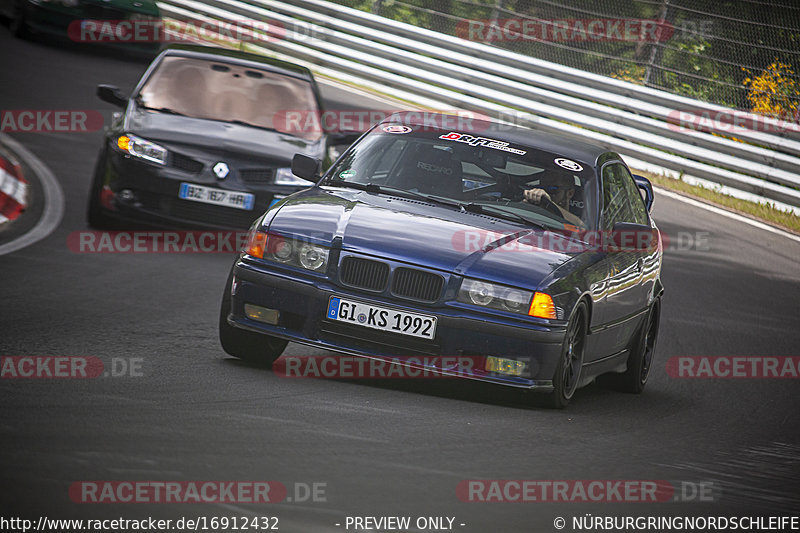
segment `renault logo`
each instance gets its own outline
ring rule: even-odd
[[[227,164],[223,162],[217,162],[212,169],[217,178],[221,180],[225,179],[229,173],[229,168]]]

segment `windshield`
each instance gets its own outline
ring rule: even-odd
[[[322,134],[313,128],[290,128],[291,124],[281,117],[290,110],[300,115],[316,114],[318,109],[311,82],[266,70],[214,61],[181,57],[166,57],[142,87],[137,98],[139,105],[154,111],[183,115],[189,117],[240,123],[287,133],[313,141],[317,140]]]
[[[445,203],[488,214],[558,229],[594,229],[596,217],[596,178],[591,165],[573,160],[560,154],[543,151],[516,143],[502,141],[502,132],[486,132],[485,138],[479,134],[467,134],[418,126],[412,127],[400,124],[380,124],[339,160],[328,175],[327,184],[339,186],[363,186],[370,183],[376,192],[382,187],[388,193],[395,188],[425,196],[433,201],[448,199]]]

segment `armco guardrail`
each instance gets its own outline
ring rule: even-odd
[[[166,16],[180,20],[239,20],[242,26],[253,20],[276,22],[266,40],[251,43],[271,52],[340,72],[349,76],[453,106],[476,111],[536,129],[589,140],[626,155],[795,206],[800,206],[800,139],[795,128],[782,128],[779,121],[732,110],[614,79],[602,77],[391,20],[321,0],[167,0],[159,4]],[[724,116],[737,126],[733,132],[724,121],[702,120],[703,132],[681,124],[691,111],[703,117]],[[750,123],[773,129],[774,133],[746,127]],[[253,30],[256,34],[264,28],[255,26]]]

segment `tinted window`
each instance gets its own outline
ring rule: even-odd
[[[649,223],[645,205],[639,193],[635,182],[625,166],[619,163],[614,163],[604,167],[602,179],[603,183],[603,229],[611,229],[616,222],[627,222],[647,225]]]

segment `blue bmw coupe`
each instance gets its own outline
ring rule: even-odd
[[[451,116],[407,113],[395,115],[372,127],[320,177],[318,160],[295,154],[292,173],[316,184],[273,205],[251,228],[247,245],[233,264],[223,295],[219,325],[221,344],[229,355],[270,366],[290,341],[363,358],[388,361],[439,375],[449,375],[545,392],[547,405],[565,407],[578,389],[599,377],[621,391],[641,393],[653,365],[663,289],[660,278],[662,260],[661,237],[649,213],[654,193],[647,179],[632,175],[620,155],[597,146],[518,127]]]

